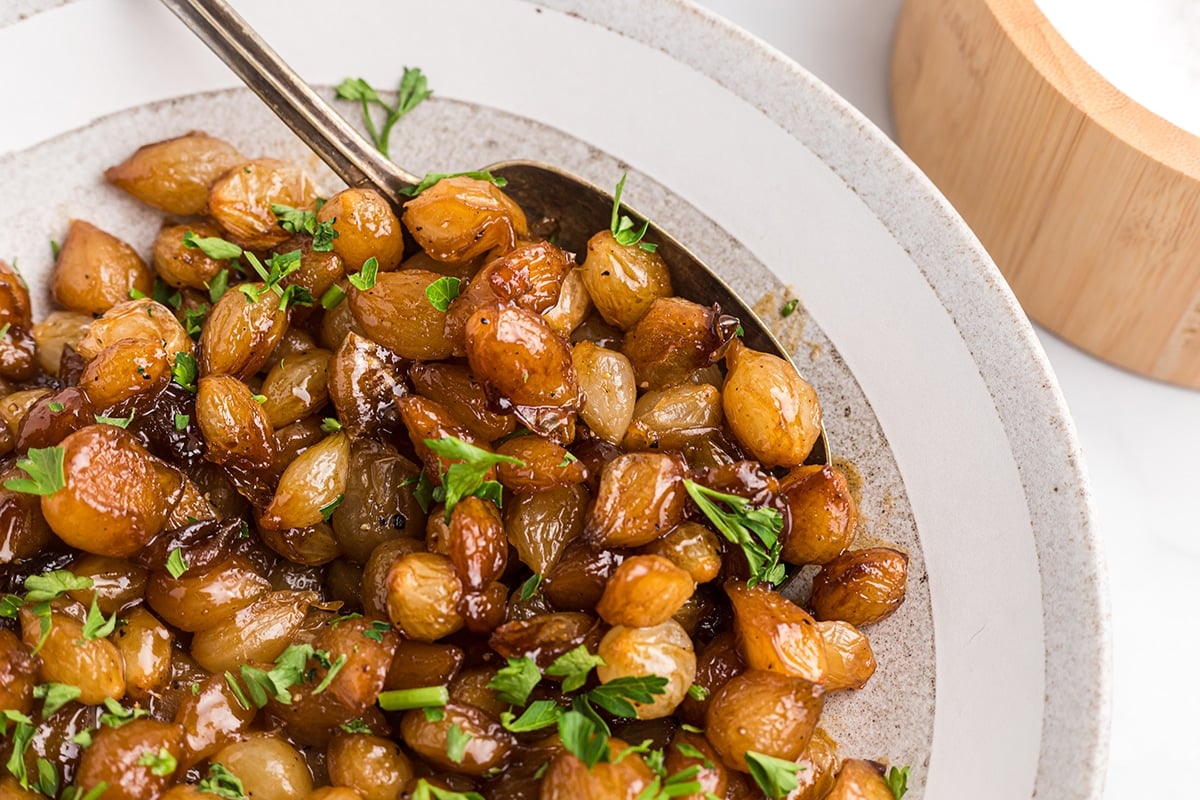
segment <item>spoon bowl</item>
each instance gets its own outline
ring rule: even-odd
[[[349,186],[377,189],[394,207],[399,217],[406,197],[401,192],[420,183],[421,178],[395,165],[375,148],[286,64],[279,55],[223,0],[161,0]],[[591,235],[609,227],[614,200],[608,192],[555,166],[533,161],[509,160],[483,168],[507,182],[503,190],[522,207],[529,219],[544,219],[560,245],[571,252],[583,252]],[[704,304],[718,303],[723,312],[737,317],[743,329],[742,340],[751,348],[772,354],[792,363],[787,351],[742,299],[715,273],[686,248],[651,222],[646,235],[656,244],[671,273],[672,284],[679,295]],[[805,463],[830,464],[830,448],[824,426]],[[646,219],[629,206],[623,206],[640,219]]]

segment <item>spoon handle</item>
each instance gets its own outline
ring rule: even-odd
[[[162,0],[252,91],[350,186],[375,187],[390,199],[396,199],[398,190],[418,184],[420,179],[392,163],[376,150],[340,115],[302,80],[262,38],[223,0]]]

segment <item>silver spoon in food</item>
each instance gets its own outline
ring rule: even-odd
[[[402,192],[422,183],[422,178],[402,169],[380,153],[283,61],[279,55],[223,0],[162,0],[272,111],[350,187],[375,188],[402,214],[406,195]],[[614,205],[613,197],[607,192],[552,165],[532,161],[510,160],[490,165],[483,170],[507,182],[503,191],[520,205],[529,219],[550,219],[559,245],[570,251],[583,253],[593,233],[609,228]],[[788,354],[770,331],[724,281],[680,243],[650,223],[646,235],[669,266],[676,294],[706,304],[714,303],[740,321],[744,345],[790,361]],[[827,437],[823,425],[819,437],[805,463],[823,464],[830,463]]]

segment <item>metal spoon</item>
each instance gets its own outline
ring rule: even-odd
[[[223,0],[161,0],[349,186],[375,188],[393,203],[399,215],[404,198],[398,191],[419,184],[422,179],[393,164],[364,139],[349,123],[307,85],[249,25]],[[547,218],[557,222],[558,243],[570,251],[583,252],[591,234],[609,228],[613,199],[608,192],[550,165],[537,162],[513,160],[492,164],[485,169],[508,181],[504,191],[522,207],[529,219]],[[677,241],[652,224],[647,235],[670,268],[676,293],[705,304],[718,303],[724,311],[739,318],[743,329],[743,341],[752,348],[790,360],[786,351],[751,309],[717,275]],[[807,463],[829,464],[829,442],[824,430]]]

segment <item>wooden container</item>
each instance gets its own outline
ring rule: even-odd
[[[958,209],[992,255],[1030,316],[1053,332],[1111,363],[1169,382],[1200,388],[1200,139],[1160,118],[1112,87],[1065,42],[1031,0],[906,0],[899,19],[892,59],[891,89],[894,119],[901,145]]]

